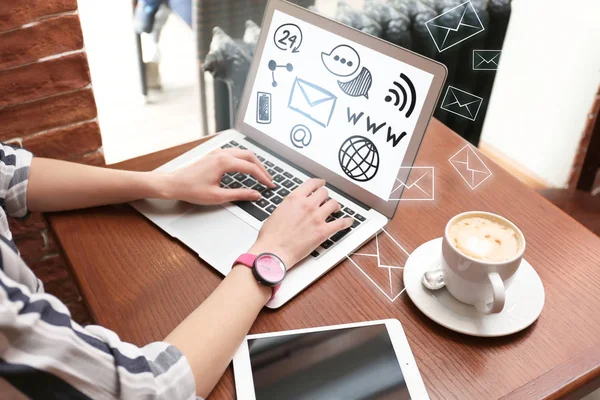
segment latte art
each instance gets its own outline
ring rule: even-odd
[[[493,262],[499,262],[511,260],[519,253],[521,246],[518,234],[513,228],[502,221],[493,219],[486,216],[471,216],[458,220],[451,225],[448,232],[451,244],[460,252],[472,258],[479,260]]]

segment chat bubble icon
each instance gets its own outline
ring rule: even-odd
[[[356,97],[363,96],[368,99],[368,92],[371,87],[372,83],[372,75],[367,68],[363,67],[360,73],[353,79],[349,81],[345,82],[337,81],[338,85],[343,92],[348,95],[352,97]]]
[[[356,72],[360,65],[360,56],[353,48],[347,45],[338,45],[329,53],[322,52],[321,57],[324,65],[328,71],[337,76],[344,77],[350,76]]]

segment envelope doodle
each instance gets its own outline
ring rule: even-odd
[[[473,70],[498,70],[499,62],[501,54],[501,50],[473,50]]]
[[[459,174],[473,191],[476,188],[480,185],[493,174],[481,159],[469,145],[466,145],[448,160]]]
[[[389,300],[393,302],[404,292],[403,275],[403,269],[406,261],[408,260],[409,254],[387,231],[382,230],[375,237],[356,252],[348,255],[347,257],[373,285],[386,296]]]
[[[483,98],[474,95],[449,85],[440,108],[444,110],[470,120],[475,121],[479,111],[483,102]]]
[[[324,127],[328,126],[336,104],[337,97],[330,92],[316,85],[299,78],[296,78],[291,91],[288,106],[291,109],[301,114]]]
[[[388,200],[401,201],[430,200],[428,201],[434,200],[434,167],[426,166],[416,166],[414,167],[400,167],[399,176],[403,176],[408,173],[407,178],[403,181],[396,177],[396,182]]]
[[[440,53],[484,31],[485,29],[471,1],[467,1],[424,23]]]

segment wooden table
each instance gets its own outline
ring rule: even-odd
[[[395,217],[385,228],[410,252],[422,243],[440,236],[448,219],[458,213],[469,210],[486,210],[504,215],[519,226],[527,238],[526,258],[536,269],[545,285],[546,303],[540,318],[529,328],[512,336],[496,339],[473,338],[442,328],[420,313],[405,293],[392,302],[376,289],[352,263],[346,260],[280,310],[262,312],[252,329],[253,333],[389,318],[398,318],[404,327],[430,396],[439,399],[528,399],[568,397],[575,398],[600,386],[600,239],[482,155],[494,175],[473,192],[447,161],[466,143],[435,119],[430,126],[415,165],[436,167],[436,198],[434,202],[401,202]],[[222,279],[218,274],[184,246],[167,236],[127,205],[120,205],[49,215],[51,226],[97,323],[115,331],[125,340],[141,345],[162,339],[212,292]],[[194,142],[116,165],[122,169],[150,170],[198,144]],[[230,399],[234,397],[233,379],[230,367],[212,394],[211,399]]]

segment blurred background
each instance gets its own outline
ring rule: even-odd
[[[79,11],[97,107],[106,162],[110,164],[194,140],[206,134],[202,129],[199,98],[198,71],[194,34],[190,26],[177,14],[163,8],[155,21],[159,40],[152,34],[135,35],[134,26],[134,3],[127,0],[110,0],[104,1],[78,0]]]
[[[600,107],[600,3],[596,0],[579,0],[567,3],[556,0],[296,0],[295,3],[360,30],[444,63],[450,72],[434,116],[481,150],[486,155],[596,232],[600,232],[600,220],[596,194],[600,193],[600,135],[596,116]],[[259,31],[266,0],[107,0],[102,2],[77,0],[96,100],[105,159],[110,164],[197,139],[232,127]],[[480,106],[469,116],[459,115],[443,105],[457,91],[467,98],[479,99]],[[445,43],[446,29],[466,25],[477,28],[474,35]]]

